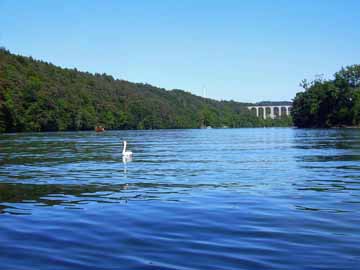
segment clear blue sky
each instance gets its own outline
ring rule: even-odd
[[[343,66],[360,63],[360,1],[354,0],[279,1],[197,0],[173,0],[93,1],[89,0],[77,1],[68,0],[60,1],[24,1],[0,0],[0,44],[15,53],[31,56],[65,67],[74,67],[86,71],[112,74],[114,77],[136,82],[144,82],[169,89],[180,88],[201,95],[205,85],[208,97],[219,99],[232,99],[240,101],[290,100],[299,89],[299,82],[305,78],[312,79],[317,73],[329,77]]]

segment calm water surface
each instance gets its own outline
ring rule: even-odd
[[[359,269],[360,253],[360,130],[309,130],[273,128],[269,129],[175,130],[143,131],[111,131],[100,134],[88,132],[38,133],[0,135],[0,269],[182,269]],[[121,155],[122,140],[127,140],[134,155],[132,162],[123,163]]]

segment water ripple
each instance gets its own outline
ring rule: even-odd
[[[53,269],[55,264],[57,269],[241,269],[355,269],[360,262],[360,165],[360,133],[356,129],[316,130],[286,129],[262,129],[112,131],[99,134],[91,132],[0,134],[0,257],[3,269]],[[132,162],[123,163],[121,155],[122,140],[127,140],[134,155]]]

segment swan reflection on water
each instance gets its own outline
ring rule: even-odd
[[[126,155],[122,156],[122,160],[124,164],[124,172],[126,175],[127,171],[127,163],[133,162],[131,161],[133,160],[132,156],[124,156]]]

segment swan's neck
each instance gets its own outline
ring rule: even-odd
[[[123,153],[127,152],[126,151],[126,146],[127,144],[125,140],[123,148]]]

